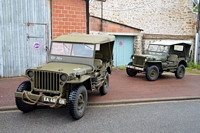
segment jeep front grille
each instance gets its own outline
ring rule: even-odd
[[[50,93],[58,94],[59,92],[59,75],[60,74],[51,72],[43,71],[35,71],[34,74],[34,89],[35,87],[37,91],[45,92]]]
[[[134,65],[139,65],[139,66],[143,65],[145,61],[145,57],[135,56],[134,59]]]

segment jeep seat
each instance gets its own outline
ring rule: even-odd
[[[168,57],[168,61],[177,61],[178,55],[174,54],[172,54]]]
[[[100,69],[101,68],[103,63],[101,59],[94,59],[94,65],[95,69]]]
[[[167,60],[168,66],[176,66],[178,59],[178,55],[174,54],[171,54],[168,58]]]

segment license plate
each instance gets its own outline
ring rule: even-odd
[[[52,97],[48,97],[44,96],[44,102],[55,103],[56,103],[56,101],[57,99]],[[66,103],[65,99],[59,99],[58,103],[61,104],[65,105]]]

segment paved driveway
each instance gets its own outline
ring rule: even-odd
[[[111,76],[110,74],[110,88],[108,94],[104,96],[99,96],[99,92],[93,92],[89,93],[90,97],[89,96],[89,101],[94,102],[102,101],[123,100],[131,100],[152,99],[162,99],[179,98],[183,98],[200,97],[200,75],[186,73],[185,77],[182,79],[177,79],[174,74],[175,73],[164,73],[155,81],[151,81],[151,82],[146,80],[145,74],[138,74],[134,77],[129,77],[126,73],[126,71],[118,70],[114,70],[112,74]]]
[[[110,76],[110,87],[107,95],[101,96],[100,95],[98,91],[88,92],[89,93],[89,97],[88,99],[90,103],[98,103],[107,102],[120,101],[133,100],[156,99],[162,99],[179,98],[183,98],[200,97],[200,75],[190,74],[186,73],[185,77],[182,79],[176,79],[175,75],[170,73],[171,74],[165,74],[165,73],[160,77],[156,81],[150,82],[146,80],[145,74],[138,74],[134,77],[129,77],[123,69],[123,71],[121,70],[115,69]],[[21,82],[25,80],[25,78],[21,78],[20,77],[16,78],[0,79],[0,107],[5,106],[11,106],[15,105],[14,93],[17,88]]]

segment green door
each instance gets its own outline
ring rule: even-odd
[[[128,64],[131,60],[130,58],[134,51],[134,37],[132,36],[114,36],[116,37],[114,47],[114,54],[113,52],[114,56],[113,55],[114,59],[114,66],[123,66]]]

